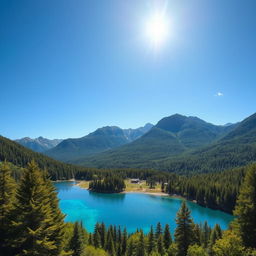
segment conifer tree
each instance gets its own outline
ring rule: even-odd
[[[96,248],[100,248],[101,246],[101,238],[100,234],[98,230],[96,230],[96,231],[93,235],[93,243],[95,247]]]
[[[194,224],[193,227],[193,242],[198,245],[201,245],[201,229],[199,225],[198,224]]]
[[[83,238],[80,224],[77,222],[75,222],[74,227],[73,233],[72,237],[70,241],[70,250],[72,250],[72,256],[81,256],[83,253],[84,246],[83,242]]]
[[[5,163],[0,164],[0,242],[0,252],[7,256],[11,253],[10,248],[10,246],[8,246],[8,241],[10,241],[11,235],[10,233],[11,229],[11,216],[10,216],[12,209],[13,211],[13,206],[15,198],[16,188],[16,184],[12,177],[11,176],[11,171],[10,166],[6,163],[8,162],[3,162]]]
[[[155,233],[157,240],[158,238],[162,233],[162,227],[160,222],[158,222],[156,228],[156,233]]]
[[[158,236],[157,243],[157,248],[158,252],[160,255],[164,255],[165,253],[165,248],[163,239],[163,235],[162,234]]]
[[[151,226],[150,231],[148,235],[148,252],[149,254],[154,251],[156,251],[156,244],[155,237],[154,233],[153,226]]]
[[[211,231],[210,227],[209,227],[207,222],[205,220],[203,227],[201,229],[201,235],[200,240],[203,247],[206,248],[208,245],[209,240]]]
[[[116,250],[115,252],[115,247],[112,235],[112,232],[110,228],[109,229],[107,235],[107,241],[106,250],[111,256],[115,256]]]
[[[178,249],[178,256],[186,256],[187,251],[190,244],[192,243],[193,239],[193,222],[190,216],[190,212],[186,205],[185,200],[177,214],[176,221],[177,227],[175,231],[175,241],[177,245]]]
[[[143,231],[140,232],[139,241],[137,245],[136,252],[136,256],[145,256],[146,254],[145,248],[144,237]]]
[[[56,211],[59,211],[55,207],[59,208],[52,201],[54,194],[49,194],[49,184],[45,180],[44,174],[39,169],[36,163],[32,161],[25,170],[17,191],[17,201],[15,205],[14,213],[16,218],[12,221],[15,232],[13,239],[13,247],[15,247],[19,256],[27,255],[31,256],[44,255],[61,255],[63,245],[62,242],[58,243],[61,239],[61,231],[59,226],[63,224],[63,220],[56,215]],[[53,236],[59,236],[56,240]]]
[[[107,236],[106,231],[106,227],[104,223],[102,223],[100,229],[101,244],[102,248],[105,248],[106,244],[106,240]]]
[[[62,213],[59,207],[59,200],[57,196],[57,193],[53,184],[50,180],[48,176],[46,169],[43,173],[43,174],[46,190],[47,191],[51,210],[51,221],[49,222],[49,226],[52,230],[52,232],[48,239],[52,240],[57,245],[55,250],[52,251],[52,256],[59,256],[61,252],[64,234],[64,229],[65,225],[64,220],[65,215]],[[80,229],[83,234],[83,230],[82,225],[83,224],[80,224]]]
[[[128,240],[127,236],[127,232],[125,227],[122,235],[122,245],[121,243],[122,251],[122,255],[126,255],[125,254],[127,250],[127,238]]]
[[[172,240],[170,232],[170,228],[168,224],[165,225],[164,234],[164,245],[166,250],[168,249],[172,242]]]
[[[241,187],[234,214],[238,216],[237,221],[239,229],[240,234],[243,242],[245,246],[249,247],[256,248],[256,164],[249,167],[247,172],[243,183]]]
[[[215,241],[221,238],[222,236],[222,232],[220,227],[219,224],[216,224],[212,230],[210,236],[210,246],[214,245]]]
[[[133,251],[134,253],[134,243],[132,239],[130,242],[129,240],[127,251],[127,256],[133,256],[134,255]]]

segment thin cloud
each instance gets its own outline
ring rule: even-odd
[[[217,92],[214,96],[221,97],[225,95],[221,92]]]

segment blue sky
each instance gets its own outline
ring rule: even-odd
[[[28,136],[33,137],[42,136],[52,138],[81,137],[101,126],[116,125],[124,128],[141,126],[148,122],[155,123],[162,118],[176,113],[195,116],[216,124],[239,121],[255,112],[256,78],[256,18],[255,14],[256,0],[172,0],[168,1],[128,0],[0,0],[0,103],[1,119],[0,134],[13,139]],[[154,49],[145,34],[145,23],[155,12],[164,9],[169,23],[169,36],[160,48]]]

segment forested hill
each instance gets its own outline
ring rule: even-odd
[[[176,158],[175,159],[171,157],[164,160],[156,164],[158,166],[168,171],[173,171],[177,173],[206,172],[210,172],[222,170],[245,165],[256,161],[256,114],[253,114],[240,123],[236,128],[227,135],[221,139],[216,143],[210,146],[192,152],[183,156]]]
[[[191,141],[193,137],[195,141],[198,136],[195,136],[197,129],[194,129],[194,137],[189,135],[193,129],[184,129],[184,127],[194,127],[182,125],[182,121],[176,122],[177,125],[172,128],[179,134],[179,139],[173,134],[174,130],[167,131],[169,120],[160,121],[153,129],[141,138],[134,142],[118,149],[106,152],[94,157],[83,159],[78,163],[88,166],[111,168],[124,168],[128,166],[131,168],[149,168],[179,173],[183,174],[199,172],[213,172],[232,168],[245,165],[256,161],[256,113],[237,125],[229,128],[229,133],[226,129],[226,135],[221,136],[209,145],[199,147],[195,149],[183,150]],[[193,123],[199,124],[200,119]],[[182,132],[178,132],[182,126]],[[207,136],[214,133],[209,132]],[[182,137],[183,144],[180,143]]]
[[[74,174],[80,172],[85,172],[91,170],[92,168],[79,167],[63,163],[50,158],[42,154],[33,151],[26,148],[15,142],[4,137],[0,136],[0,162],[5,160],[12,163],[17,166],[24,167],[32,160],[36,161],[40,168],[47,169],[50,175],[53,180],[60,179],[68,179],[73,178]]]
[[[136,129],[122,129],[118,127],[114,126],[108,126],[100,128],[93,132],[88,135],[81,138],[71,139],[67,139],[63,141],[55,147],[45,152],[45,154],[57,160],[64,161],[64,162],[73,161],[81,157],[89,155],[93,155],[107,150],[116,148],[131,142],[135,140],[140,137],[151,129],[153,125],[148,123],[144,127],[140,127]]]
[[[155,170],[143,169],[145,170],[139,169],[102,169],[90,168],[68,164],[60,162],[44,155],[40,153],[35,152],[24,147],[17,143],[2,136],[0,136],[0,161],[6,161],[11,163],[15,166],[12,168],[18,171],[21,169],[18,167],[27,167],[27,165],[31,160],[35,160],[41,169],[46,169],[49,173],[52,180],[71,179],[71,178],[80,179],[86,179],[91,180],[95,174],[98,177],[103,177],[111,173],[114,173],[120,175],[124,178],[135,178],[146,179],[151,176],[168,176],[168,173]]]

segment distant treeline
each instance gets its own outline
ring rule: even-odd
[[[188,177],[182,176],[174,176],[169,180],[168,184],[165,188],[165,191],[170,194],[176,194],[184,197],[189,200],[196,200],[198,204],[207,207],[214,209],[218,209],[230,213],[234,210],[238,193],[240,188],[241,183],[245,175],[246,171],[246,167],[244,168],[238,168],[231,170],[221,172],[205,174],[200,174]]]

